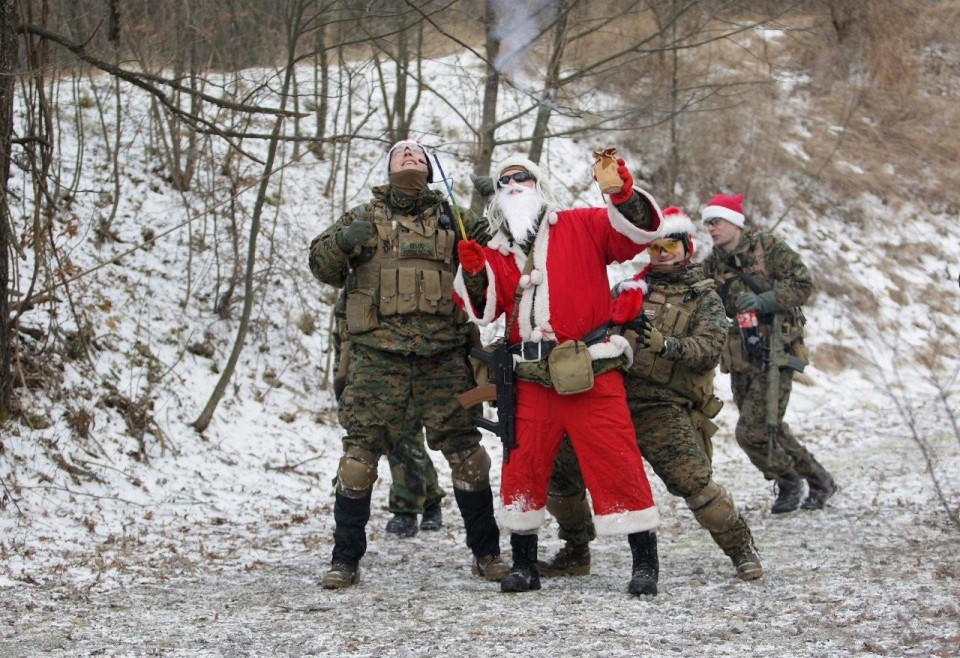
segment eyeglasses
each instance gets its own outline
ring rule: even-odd
[[[523,183],[531,180],[536,181],[535,177],[525,171],[518,171],[511,174],[501,176],[498,180],[498,182],[501,187],[509,184],[511,180],[519,183]]]
[[[682,247],[682,241],[675,239],[665,239],[649,245],[647,248],[648,252],[654,255],[664,254],[677,251],[677,249]]]
[[[716,224],[720,221],[721,221],[721,218],[715,217],[704,220],[704,224],[708,227],[712,226]]]

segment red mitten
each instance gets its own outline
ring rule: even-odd
[[[486,260],[484,249],[476,240],[461,240],[458,244],[458,251],[460,263],[463,268],[467,273],[475,275],[481,272],[484,268]]]
[[[625,325],[633,320],[640,314],[643,304],[645,286],[637,286],[622,290],[617,298],[613,300],[612,307],[612,320],[614,325]]]
[[[633,194],[633,188],[634,180],[629,170],[626,166],[623,158],[617,158],[618,169],[618,173],[623,183],[620,191],[610,195],[610,200],[615,204],[620,204],[629,200]]]

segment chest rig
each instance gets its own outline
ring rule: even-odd
[[[698,307],[700,296],[712,288],[713,281],[709,279],[690,284],[652,287],[645,297],[643,314],[663,335],[681,338],[688,336],[691,319]],[[651,350],[635,350],[634,362],[630,370],[630,375],[638,375],[644,380],[665,386],[672,391],[692,401],[696,409],[712,398],[713,390],[714,370],[695,372],[684,366],[682,362],[661,357]]]
[[[731,265],[722,260],[715,276],[719,284],[718,292],[725,303],[731,292],[731,288],[736,281],[744,276],[752,278],[762,284],[765,291],[773,288],[766,271],[764,250],[762,245],[761,234],[757,234],[756,242],[750,252],[752,262],[742,263],[740,254],[735,255],[735,264]],[[743,289],[736,292],[742,292],[749,289],[746,284],[741,282]]]
[[[454,310],[453,293],[455,232],[439,225],[441,205],[421,216],[394,215],[384,202],[375,201],[368,205],[367,217],[375,225],[376,235],[364,248],[372,250],[371,257],[352,271],[346,281],[347,296],[346,311],[348,330],[352,333],[361,333],[375,329],[383,318],[418,313],[434,315],[452,315]]]

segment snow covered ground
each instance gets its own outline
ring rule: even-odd
[[[64,363],[64,398],[22,392],[52,424],[36,430],[21,424],[5,428],[0,455],[0,656],[572,656],[960,656],[960,535],[941,503],[941,494],[956,517],[960,491],[960,445],[938,392],[956,405],[955,351],[946,350],[946,389],[931,386],[911,355],[952,343],[952,332],[931,333],[960,316],[954,266],[960,259],[960,246],[948,216],[925,217],[946,257],[927,258],[898,263],[898,278],[891,281],[887,245],[916,239],[915,227],[888,225],[881,236],[855,232],[830,217],[819,217],[808,234],[785,222],[778,230],[794,240],[813,268],[837,265],[830,247],[841,237],[859,246],[842,254],[850,277],[877,293],[871,317],[877,331],[860,339],[843,292],[820,293],[808,309],[813,364],[795,389],[787,420],[842,486],[826,510],[773,517],[768,511],[775,494],[738,448],[732,434],[736,419],[726,378],[720,377],[720,397],[727,401],[715,441],[716,479],[730,491],[751,526],[767,572],[762,580],[745,584],[687,510],[650,473],[660,511],[661,595],[648,601],[628,597],[629,553],[625,539],[602,538],[593,544],[593,572],[589,577],[548,580],[540,592],[503,596],[496,585],[471,576],[463,529],[451,496],[444,500],[445,528],[402,541],[385,535],[388,470],[382,461],[361,584],[346,591],[323,591],[318,583],[330,560],[334,475],[341,448],[330,392],[319,385],[329,309],[306,269],[306,244],[335,215],[334,202],[316,194],[330,165],[306,160],[285,169],[281,202],[262,248],[273,264],[262,278],[255,323],[229,391],[202,437],[190,427],[209,395],[236,329],[236,319],[222,320],[211,311],[219,253],[187,250],[207,228],[181,229],[83,280],[86,310],[101,309],[102,331],[90,365]],[[145,226],[160,234],[184,220],[179,197],[162,183],[142,178],[151,163],[135,140],[124,148],[125,187],[115,228],[128,243],[93,248],[89,234],[57,236],[80,267],[105,262],[139,240]],[[103,405],[105,382],[134,400],[149,398],[159,433],[148,432],[141,447],[116,409]],[[569,141],[552,141],[545,165],[557,179],[580,182],[587,177],[587,151]],[[838,345],[878,361],[880,371],[861,360],[827,368],[823,355]],[[67,404],[88,410],[96,421],[86,440],[69,429]],[[80,194],[74,211],[84,220],[95,214],[96,194]],[[103,188],[102,171],[86,166],[81,191]],[[184,343],[204,339],[215,347],[213,358],[183,351]],[[554,524],[541,531],[541,552],[547,555],[559,547]],[[319,330],[309,335],[296,329],[302,312],[317,312]],[[100,478],[72,476],[50,457],[57,454]],[[493,436],[486,437],[496,486],[501,451]],[[354,203],[378,175],[344,186]],[[134,96],[125,106],[135,126],[143,100]],[[442,481],[451,493],[448,467],[433,453]],[[911,418],[895,408],[889,394],[903,395]],[[359,169],[379,172],[376,152]],[[466,181],[465,162],[447,172]],[[23,322],[48,322],[43,308]],[[891,343],[904,348],[886,363]],[[885,292],[901,291],[895,304]]]

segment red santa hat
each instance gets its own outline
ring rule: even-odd
[[[659,233],[662,237],[661,239],[668,238],[680,240],[684,245],[686,252],[686,261],[693,257],[695,248],[693,237],[694,226],[692,221],[686,213],[678,207],[669,207],[662,210],[662,221]]]
[[[734,195],[725,195],[719,194],[714,196],[703,210],[701,214],[701,219],[705,222],[713,218],[717,218],[725,220],[740,228],[744,228],[745,218],[742,206],[744,195],[741,193]]]
[[[412,150],[420,150],[423,154],[426,160],[427,172],[427,182],[430,183],[434,182],[433,173],[433,168],[431,160],[431,155],[421,143],[415,140],[401,140],[391,146],[387,154],[386,163],[386,172],[389,178],[392,156],[396,150],[406,147],[411,147]]]
[[[497,180],[507,170],[513,168],[521,168],[525,170],[533,176],[538,182],[542,177],[542,173],[540,167],[532,161],[519,155],[515,155],[507,158],[499,163],[497,170]]]

